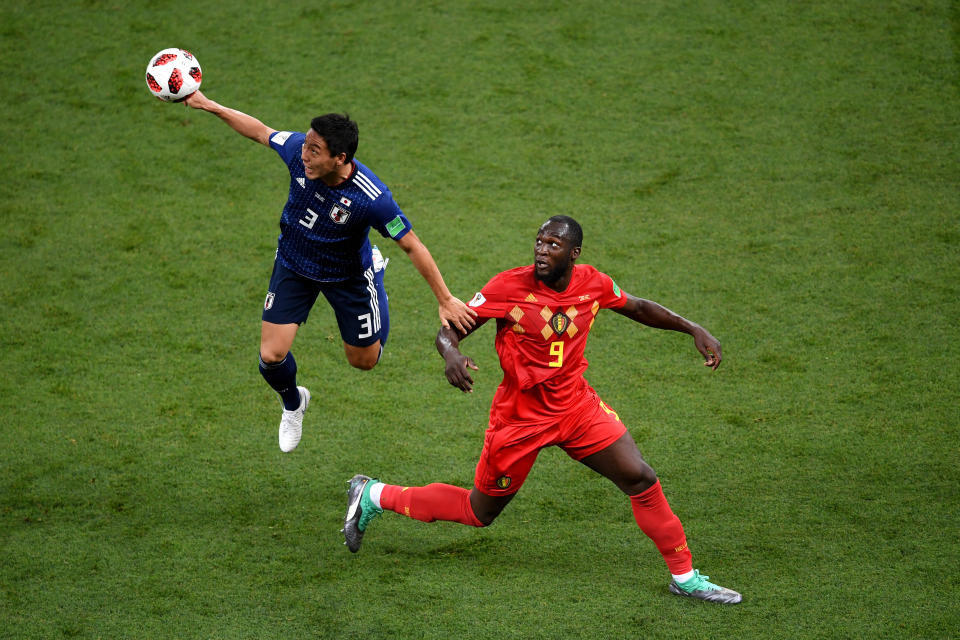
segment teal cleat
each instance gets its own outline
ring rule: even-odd
[[[740,593],[709,582],[709,576],[702,575],[696,570],[694,577],[679,585],[674,579],[669,586],[670,592],[679,596],[690,597],[721,604],[736,604],[741,602],[742,598]]]
[[[356,553],[360,548],[364,533],[370,521],[384,511],[372,502],[369,495],[371,486],[379,481],[358,473],[349,481],[348,498],[348,506],[342,531],[345,538],[345,543],[351,552]]]

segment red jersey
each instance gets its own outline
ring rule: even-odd
[[[577,404],[589,387],[583,376],[588,364],[584,356],[587,336],[600,309],[622,307],[628,299],[610,277],[591,265],[574,265],[570,283],[564,292],[553,291],[535,277],[533,265],[511,269],[493,277],[469,303],[481,318],[497,319],[496,347],[504,377],[495,394],[491,409],[491,424],[509,423],[514,425],[539,424],[553,421]]]

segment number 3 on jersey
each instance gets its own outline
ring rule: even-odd
[[[309,229],[313,229],[315,223],[318,218],[318,214],[312,210],[308,206],[307,210],[307,214],[297,222],[301,225]]]
[[[564,343],[561,341],[555,341],[550,344],[549,355],[555,359],[548,361],[548,366],[553,367],[562,367],[563,359],[563,349]]]

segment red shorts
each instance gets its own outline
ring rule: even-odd
[[[530,426],[512,426],[508,424],[490,425],[485,434],[484,446],[476,470],[474,483],[477,489],[488,495],[509,495],[517,492],[525,480],[540,450],[549,446],[557,446],[564,450],[571,458],[578,461],[609,446],[621,437],[626,431],[617,414],[603,403],[592,388],[578,407],[552,423]]]

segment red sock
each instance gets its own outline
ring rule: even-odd
[[[677,575],[683,574],[692,570],[692,555],[688,547],[682,525],[679,519],[672,511],[662,491],[660,483],[658,479],[654,485],[642,493],[630,497],[632,509],[637,523],[641,529],[655,544],[662,555],[671,573]]]
[[[477,527],[484,526],[474,515],[470,502],[468,490],[447,484],[434,483],[421,487],[405,487],[385,484],[380,497],[381,507],[424,522],[431,522],[438,520],[456,522]]]

